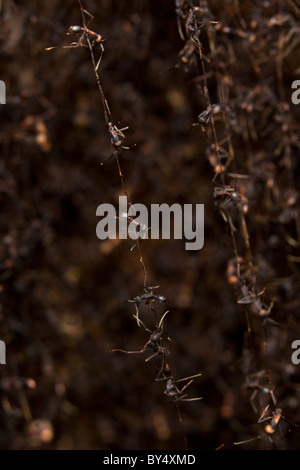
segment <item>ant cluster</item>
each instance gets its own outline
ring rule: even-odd
[[[183,408],[186,437],[190,448],[299,448],[298,430],[287,420],[300,423],[300,369],[292,348],[299,343],[300,231],[299,191],[300,185],[300,107],[293,100],[300,73],[299,60],[300,0],[229,0],[117,1],[77,0],[48,2],[7,0],[1,3],[1,55],[7,94],[0,134],[1,222],[0,253],[0,335],[6,346],[7,364],[0,369],[2,431],[0,436],[1,448],[124,448],[180,448],[183,424],[177,423],[177,408]],[[205,204],[205,243],[201,252],[187,252],[180,241],[140,240],[127,242],[119,230],[119,240],[97,241],[95,230],[98,202],[115,200],[127,193],[149,206],[156,202]],[[155,232],[130,215],[134,209],[128,196],[118,218],[120,227]]]
[[[194,73],[193,82],[197,88],[202,105],[196,121],[192,125],[190,130],[200,127],[206,143],[206,155],[212,170],[213,195],[216,207],[231,238],[233,257],[228,260],[227,271],[228,282],[235,289],[236,303],[243,308],[249,346],[245,345],[245,389],[255,388],[255,396],[260,395],[260,417],[257,423],[268,422],[265,431],[270,441],[277,428],[283,416],[282,409],[278,408],[274,393],[275,388],[272,369],[269,359],[269,345],[272,341],[274,328],[286,327],[273,319],[277,298],[276,294],[266,301],[267,281],[274,292],[274,286],[268,277],[273,268],[257,253],[253,253],[251,239],[261,232],[261,225],[272,233],[272,223],[280,224],[289,249],[300,247],[300,218],[296,205],[299,195],[293,170],[295,166],[294,155],[300,148],[299,134],[295,133],[296,123],[289,102],[289,91],[284,77],[285,61],[295,56],[295,50],[299,43],[299,9],[294,1],[289,1],[276,12],[275,2],[268,2],[260,7],[243,5],[238,1],[229,2],[220,9],[217,2],[202,0],[176,0],[175,7],[179,36],[185,44],[179,53],[179,64],[185,72]],[[268,385],[264,387],[260,385],[261,371],[257,368],[259,363],[268,363],[266,374]],[[266,393],[270,399],[266,406],[261,404]],[[297,269],[295,263],[291,269],[296,280]],[[297,263],[298,257],[289,255],[289,260]],[[261,242],[261,250],[270,249]],[[239,68],[239,58],[243,60],[243,67]],[[250,377],[256,377],[256,382],[250,381]],[[275,236],[273,243],[280,245]]]
[[[252,395],[247,397],[254,413],[259,415],[258,424],[267,423],[263,432],[272,443],[275,432],[281,433],[280,425],[285,418],[275,396],[279,383],[274,381],[274,365],[270,363],[269,349],[276,339],[276,330],[286,327],[275,316],[279,310],[284,312],[284,320],[291,317],[300,303],[288,297],[288,286],[297,282],[299,258],[294,251],[300,247],[300,219],[297,204],[299,197],[294,173],[296,152],[300,150],[300,143],[296,119],[291,110],[284,75],[286,59],[292,60],[299,41],[299,9],[293,0],[288,0],[282,8],[275,8],[275,2],[264,2],[260,5],[247,3],[245,9],[238,0],[230,0],[219,8],[219,2],[203,0],[175,0],[175,12],[179,36],[184,43],[178,55],[178,67],[194,76],[192,82],[197,90],[200,104],[195,120],[186,134],[199,132],[199,138],[204,140],[207,159],[211,169],[214,206],[219,214],[230,243],[231,256],[227,261],[227,280],[235,295],[237,308],[242,310],[246,333],[242,359],[245,390]],[[172,402],[197,401],[202,397],[189,397],[186,391],[198,374],[175,380],[172,374],[164,332],[164,324],[168,310],[159,317],[155,305],[166,303],[166,296],[156,293],[156,288],[149,285],[139,240],[135,244],[144,275],[143,293],[125,301],[134,304],[134,321],[149,335],[143,347],[136,350],[112,349],[127,354],[149,354],[145,361],[159,370],[155,381],[166,383],[164,393]],[[127,193],[120,162],[121,151],[133,148],[126,144],[125,127],[118,127],[115,123],[99,77],[99,70],[104,51],[105,39],[89,28],[93,17],[78,0],[82,16],[82,25],[69,26],[67,34],[79,37],[78,41],[63,48],[85,47],[89,50],[103,108],[105,122],[112,149],[112,155],[100,164],[115,158],[123,192],[127,196],[128,206],[132,205]],[[274,225],[280,226],[280,233],[287,255],[288,267],[279,285],[274,280],[272,260],[282,246],[278,236],[271,236]],[[149,328],[141,318],[141,305],[147,305],[155,318],[155,328]],[[278,290],[285,285],[286,296],[290,302],[280,302]],[[252,239],[257,239],[254,252]],[[249,439],[236,444],[246,444]],[[243,67],[238,66],[242,57]]]
[[[166,360],[166,354],[169,352],[162,345],[163,323],[164,319],[169,312],[167,311],[163,314],[155,330],[153,331],[149,330],[141,320],[139,319],[137,310],[135,317],[139,325],[143,326],[146,332],[150,334],[149,340],[146,343],[142,349],[135,351],[128,351],[120,349],[114,349],[113,352],[118,351],[128,354],[143,353],[150,349],[153,354],[144,360],[148,363],[157,356],[160,356],[162,360],[160,366],[153,363],[150,363],[159,368],[159,371],[155,380],[158,381],[166,380],[166,385],[164,393],[174,404],[180,401],[199,401],[203,397],[185,398],[188,396],[184,392],[192,383],[194,378],[199,377],[201,373],[196,374],[192,376],[175,380],[171,373],[171,369],[170,365]],[[187,382],[180,390],[176,384],[187,381]],[[141,302],[140,297],[139,297],[137,302]],[[138,298],[135,298],[135,303]]]
[[[183,401],[200,401],[202,397],[189,398],[185,392],[188,387],[192,384],[194,378],[199,377],[200,373],[187,377],[175,380],[172,375],[170,364],[166,360],[167,350],[162,344],[163,339],[164,321],[168,311],[163,314],[159,320],[154,306],[155,302],[162,303],[166,302],[166,297],[162,295],[156,295],[153,290],[160,286],[152,287],[148,285],[146,267],[142,256],[139,239],[137,239],[136,244],[143,270],[144,278],[144,293],[126,301],[135,304],[135,315],[132,316],[136,320],[138,327],[142,326],[146,332],[150,335],[149,339],[141,349],[136,351],[130,351],[119,349],[113,349],[112,352],[120,352],[128,354],[143,353],[147,351],[151,352],[150,356],[144,361],[151,364],[159,369],[156,381],[166,381],[164,393],[172,403],[177,403]],[[104,51],[104,40],[101,35],[88,28],[94,17],[83,6],[81,0],[78,1],[82,17],[82,26],[76,25],[69,27],[67,35],[72,35],[79,36],[78,41],[66,46],[55,46],[49,47],[45,50],[51,50],[57,47],[70,48],[87,47],[90,52],[93,67],[102,102],[105,121],[113,150],[112,155],[105,161],[100,163],[101,165],[115,157],[117,164],[123,192],[127,196],[128,206],[132,205],[129,196],[127,192],[119,158],[123,148],[128,150],[132,147],[124,146],[125,137],[124,132],[129,127],[119,128],[114,123],[108,102],[105,96],[99,75],[99,68]],[[140,318],[139,306],[143,303],[149,306],[155,316],[156,324],[154,331],[151,331]],[[157,357],[161,357],[161,362],[159,366],[152,361]],[[181,382],[186,382],[181,389],[177,384]],[[128,223],[132,219],[125,214]],[[180,422],[181,417],[177,406]],[[86,23],[86,17],[90,19]],[[96,59],[96,54],[100,56]]]

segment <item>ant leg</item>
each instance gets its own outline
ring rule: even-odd
[[[103,94],[102,98],[104,110],[105,116],[105,120],[107,125],[112,122],[112,118],[110,110],[108,103],[106,99]]]
[[[81,46],[88,47],[85,43],[84,45],[83,42],[82,42],[84,38],[85,36],[86,38],[86,34],[85,31],[84,31],[79,40],[77,43],[77,47]]]
[[[112,155],[102,162],[100,162],[101,167],[102,166],[109,161],[114,157],[117,157],[118,153],[119,155],[119,150],[116,150],[116,151],[112,153]]]
[[[261,414],[261,415],[257,422],[260,423],[267,421],[271,419],[270,416],[268,416],[266,417],[267,412],[270,406],[270,404],[268,404],[265,408]]]
[[[88,22],[86,26],[88,26],[90,23],[94,18],[94,16],[89,12],[85,9],[84,10],[83,8],[82,13],[87,15],[91,18],[90,19]]]
[[[157,314],[153,306],[154,302],[154,300],[151,300],[150,305],[150,309],[154,312],[156,321],[156,324],[158,319]]]
[[[203,397],[197,397],[193,398],[184,399],[186,398],[181,398],[177,401],[183,401],[188,402],[195,401],[199,401],[203,399]],[[185,394],[184,396],[186,396]]]
[[[277,402],[277,401],[275,397],[274,392],[275,391],[271,390],[269,392],[273,402],[274,406],[276,406]]]
[[[198,376],[202,374],[197,374],[195,375],[184,379],[180,379],[176,381],[173,382],[175,383],[180,382],[184,380],[191,379],[180,391],[180,395],[190,386],[193,381],[193,378]],[[178,401],[198,401],[203,399],[203,397],[198,397],[185,399],[183,398],[187,395],[185,394],[184,396],[178,397]]]
[[[175,381],[176,383],[191,379],[198,377],[202,375],[202,373],[200,373],[184,378],[180,379]]]
[[[193,381],[194,380],[191,380],[181,389],[180,394],[184,392],[191,384]],[[176,380],[175,382],[177,382]]]
[[[181,397],[179,396],[174,397],[173,400],[170,400],[174,403],[177,403],[181,401],[185,401],[185,399],[184,398],[188,395],[186,394],[182,395]]]
[[[133,351],[124,350],[117,348],[115,349],[113,349],[109,352],[120,352],[128,354],[132,354],[143,353],[146,349],[142,348],[144,349]]]
[[[49,51],[58,48],[76,48],[81,46],[85,47],[89,47],[84,44],[80,42],[82,37],[81,37],[79,41],[71,43],[71,45],[67,45],[61,46],[63,45],[53,46],[45,48],[46,51]]]
[[[102,59],[103,54],[104,52],[104,48],[102,44],[100,44],[101,51],[99,60],[98,61],[96,65],[96,71],[98,71],[99,66]]]
[[[252,438],[242,441],[232,443],[235,445],[240,445],[255,441],[256,439],[260,439],[262,436],[263,435],[258,435],[260,436],[257,436],[253,438]]]
[[[142,323],[139,317],[139,312],[138,307],[135,303],[136,311],[136,315],[133,315],[133,316],[136,320],[137,322],[137,324],[140,328],[141,323]]]
[[[150,360],[158,355],[159,355],[160,351],[158,351],[156,352],[146,359],[145,362],[149,362]]]
[[[258,413],[258,409],[255,404],[255,399],[258,393],[258,389],[254,390],[250,397],[250,401],[249,399],[253,412],[254,410],[254,413]]]
[[[163,321],[165,317],[169,312],[170,311],[166,311],[161,318],[158,325],[158,329],[160,329],[163,323]]]
[[[81,0],[78,0],[78,2],[81,12],[83,23],[83,25],[87,27],[94,18],[94,16],[85,9],[83,7]],[[85,14],[90,17],[90,19],[86,25],[85,16]]]
[[[177,16],[177,23],[179,35],[182,40],[185,41],[185,38],[182,30],[182,26],[181,25],[179,16]]]
[[[138,321],[139,321],[140,325],[141,323],[142,325],[146,331],[147,332],[151,334],[153,333],[152,331],[148,329],[142,321],[142,319],[141,321],[137,315],[133,315],[134,318]]]
[[[114,127],[115,129],[119,135],[123,138],[125,138],[124,134],[121,132],[127,130],[129,129],[129,126],[119,129],[115,126]],[[124,146],[123,148],[125,148]]]

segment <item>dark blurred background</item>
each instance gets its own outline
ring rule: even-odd
[[[50,46],[70,44],[75,38],[64,35],[70,25],[83,24],[77,1],[52,2],[6,0],[1,2],[1,76],[7,86],[7,104],[1,106],[0,153],[1,204],[0,227],[0,288],[1,292],[0,337],[7,345],[7,364],[0,367],[1,411],[0,448],[7,449],[184,449],[186,439],[190,449],[275,448],[266,436],[238,448],[232,443],[264,434],[263,426],[256,423],[263,409],[259,401],[255,414],[246,385],[251,372],[271,370],[275,396],[286,418],[299,424],[299,366],[291,364],[291,342],[299,337],[299,244],[300,224],[298,204],[300,107],[291,104],[291,84],[299,75],[299,55],[296,42],[299,25],[299,8],[294,1],[245,2],[225,1],[208,1],[213,17],[233,30],[216,32],[218,65],[210,57],[210,46],[203,32],[203,48],[212,102],[218,101],[216,73],[221,74],[228,91],[227,99],[238,123],[234,143],[236,158],[230,172],[251,175],[241,183],[249,205],[246,217],[259,287],[266,288],[266,303],[274,302],[272,317],[280,326],[250,318],[238,303],[235,288],[227,279],[228,263],[235,257],[231,235],[214,199],[213,168],[207,156],[208,144],[200,126],[188,131],[203,108],[203,79],[198,55],[194,52],[188,65],[181,62],[179,54],[186,43],[180,36],[173,0],[103,1],[85,0],[84,6],[95,18],[88,26],[106,39],[99,75],[115,123],[121,128],[127,126],[125,145],[136,145],[130,150],[123,150],[120,159],[126,187],[133,203],[205,204],[205,242],[202,251],[185,251],[184,240],[147,240],[141,244],[148,280],[168,301],[157,308],[159,313],[170,310],[164,322],[166,343],[174,377],[180,378],[203,372],[188,389],[188,396],[203,396],[202,402],[180,403],[181,424],[176,407],[164,394],[165,382],[154,382],[158,369],[144,362],[147,353],[130,355],[109,352],[114,348],[138,350],[149,340],[149,334],[133,320],[134,304],[123,302],[143,293],[143,272],[137,250],[131,241],[99,241],[96,236],[96,207],[103,202],[117,204],[122,188],[115,159],[99,165],[113,153],[88,48],[44,50]],[[282,427],[273,440],[277,447],[299,449],[299,429],[282,421]],[[152,311],[143,307],[141,317],[150,329],[154,328]],[[238,251],[243,256],[243,245],[238,227]],[[241,30],[253,34],[242,38]]]

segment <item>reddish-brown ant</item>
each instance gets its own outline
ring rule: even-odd
[[[270,423],[266,424],[264,428],[265,434],[261,434],[253,438],[248,439],[243,441],[233,443],[236,445],[239,445],[251,442],[257,439],[261,439],[265,435],[272,444],[276,447],[271,437],[275,433],[276,429],[280,426],[279,424],[281,419],[285,421],[289,424],[293,426],[298,427],[297,425],[293,423],[283,416],[281,408],[275,408],[273,412],[272,411],[268,417],[267,412],[271,404],[268,404],[263,411],[260,417],[257,422],[258,424],[265,423],[270,420]]]
[[[100,57],[95,67],[96,71],[98,70],[102,57],[104,50],[103,44],[105,41],[100,34],[88,29],[85,19],[85,15],[87,15],[91,18],[88,24],[92,21],[94,17],[87,10],[83,8],[81,1],[82,0],[78,0],[81,11],[82,16],[83,26],[77,25],[73,25],[68,28],[67,35],[73,34],[80,37],[78,41],[71,44],[67,46],[52,46],[45,49],[48,51],[54,49],[58,47],[69,48],[76,48],[81,46],[90,48],[91,52],[94,45],[99,45],[101,50]],[[82,41],[86,40],[86,44]]]

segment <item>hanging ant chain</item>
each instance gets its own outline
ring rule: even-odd
[[[105,121],[113,149],[113,153],[105,162],[101,162],[101,165],[104,165],[106,161],[115,158],[123,192],[127,199],[128,207],[133,206],[125,186],[125,182],[119,159],[122,149],[130,150],[130,147],[123,146],[123,140],[126,138],[123,132],[129,128],[127,127],[119,129],[114,123],[108,102],[105,96],[100,79],[98,71],[104,51],[103,43],[105,42],[101,35],[88,28],[89,23],[95,18],[85,9],[83,7],[81,0],[77,0],[81,11],[82,19],[82,26],[78,25],[69,26],[67,35],[71,35],[80,36],[78,42],[74,42],[68,46],[54,46],[46,48],[47,52],[58,47],[67,48],[87,47],[90,52],[93,67],[103,107]],[[144,288],[147,288],[147,273],[140,246],[138,237],[135,245],[137,248],[140,262],[142,266],[144,278]],[[100,48],[100,55],[97,62],[96,62],[94,50],[97,46]],[[85,15],[91,19],[89,21],[87,25],[86,23]],[[130,223],[129,216],[126,222]]]
[[[71,48],[86,47],[89,49],[92,63],[100,95],[103,108],[105,121],[113,149],[113,153],[108,159],[100,163],[103,165],[112,158],[116,160],[118,171],[120,177],[122,189],[127,199],[128,208],[133,205],[126,189],[125,182],[120,162],[120,157],[122,149],[131,149],[123,145],[125,137],[123,132],[129,128],[127,127],[119,129],[114,123],[108,102],[105,96],[98,72],[101,61],[104,51],[104,40],[101,35],[90,29],[88,27],[94,17],[83,6],[81,0],[77,0],[80,8],[82,19],[82,26],[78,25],[69,26],[67,35],[72,35],[79,36],[79,40],[67,46],[54,46],[46,48],[47,51],[60,47],[65,48]],[[143,278],[144,295],[135,298],[136,309],[139,302],[145,300],[147,304],[151,301],[151,308],[154,312],[153,305],[154,300],[161,301],[166,298],[153,294],[154,287],[149,287],[148,284],[146,266],[142,254],[139,240],[137,237],[135,245],[138,251],[139,260],[142,266],[143,272]],[[133,220],[126,212],[125,216],[128,224]],[[100,50],[100,55],[97,61],[95,60],[96,49]],[[135,316],[138,326],[140,326],[140,322],[138,314]],[[86,23],[86,17],[90,17],[88,23]]]
[[[238,173],[233,137],[238,131],[238,125],[229,98],[229,92],[232,87],[231,77],[226,75],[220,65],[219,50],[216,44],[216,33],[231,34],[251,44],[255,41],[255,33],[247,32],[247,24],[242,15],[238,0],[233,1],[235,14],[240,26],[236,28],[229,28],[216,19],[211,12],[207,0],[199,0],[199,6],[195,6],[191,0],[175,0],[175,6],[179,35],[186,43],[180,54],[181,64],[186,68],[192,63],[197,53],[202,73],[201,80],[204,86],[198,85],[198,90],[203,97],[205,106],[198,116],[198,120],[191,127],[200,126],[207,141],[207,155],[214,172],[213,182],[215,202],[224,221],[229,228],[233,247],[234,256],[228,263],[227,274],[229,283],[238,289],[237,304],[243,306],[246,315],[249,337],[253,337],[252,317],[260,318],[266,361],[269,361],[266,327],[267,322],[277,324],[270,318],[274,302],[267,303],[262,299],[266,288],[258,289],[256,275],[247,222],[248,201],[243,183],[250,175]],[[177,403],[183,401],[198,401],[203,397],[187,398],[186,390],[200,373],[182,379],[174,380],[167,357],[169,352],[164,343],[164,323],[168,310],[158,319],[154,304],[166,302],[166,298],[154,291],[158,286],[152,287],[148,285],[146,267],[142,255],[138,238],[136,244],[144,278],[143,287],[145,292],[127,301],[134,304],[135,310],[134,318],[150,337],[140,350],[132,351],[113,349],[128,354],[142,354],[146,352],[151,354],[144,360],[159,370],[155,381],[166,381],[165,394],[177,406],[179,418],[182,422]],[[112,154],[102,165],[114,157],[116,161],[122,188],[130,207],[132,203],[127,192],[120,162],[121,150],[131,148],[124,145],[126,127],[118,128],[113,119],[108,102],[105,96],[98,72],[104,50],[104,41],[101,35],[88,28],[93,16],[83,6],[81,0],[77,0],[81,11],[82,19],[82,26],[76,25],[69,27],[67,35],[79,36],[79,40],[63,48],[88,47],[103,107],[105,122],[113,150]],[[274,392],[274,386],[270,363],[266,371],[246,372],[247,387],[254,391],[252,395],[268,396],[269,402],[257,422],[270,421],[268,435],[273,434],[282,416],[282,410],[278,407]],[[284,95],[282,64],[287,53],[298,41],[296,33],[300,31],[291,22],[291,32],[286,36],[280,35],[278,42],[278,55],[276,67],[280,96]],[[290,130],[286,129],[282,145],[277,152],[284,152],[284,163],[291,175],[291,145],[288,139]],[[149,306],[155,316],[156,322],[154,330],[150,330],[141,319],[139,307],[143,304]],[[257,134],[254,123],[249,119],[246,125],[242,125],[242,132],[245,143],[249,145],[250,139],[257,140]],[[278,119],[287,114],[287,106],[282,111],[281,104],[272,94],[266,84],[266,90],[278,112]],[[246,50],[253,71],[259,75],[261,68],[260,62],[252,51]],[[218,103],[213,103],[208,82],[210,77],[216,77]],[[209,59],[204,55],[203,36],[209,45]],[[229,60],[234,60],[234,52],[228,48]],[[272,21],[291,21],[277,17]],[[206,63],[211,64],[211,70],[206,71]],[[274,410],[266,416],[270,405]],[[96,51],[100,52],[99,59],[95,58]],[[227,178],[231,178],[234,182],[227,184]],[[291,134],[296,146],[296,136]],[[288,47],[287,37],[292,40]],[[185,382],[181,389],[178,383]],[[221,123],[225,129],[219,129]],[[267,126],[265,132],[270,132]],[[88,24],[85,17],[89,17]],[[253,400],[252,407],[256,407]]]
[[[81,11],[83,26],[76,25],[74,26],[70,26],[67,34],[81,35],[78,43],[72,43],[71,46],[62,46],[65,47],[75,47],[84,46],[89,48],[93,67],[103,107],[105,121],[113,149],[113,153],[105,162],[101,162],[101,165],[104,165],[106,161],[115,158],[123,192],[127,199],[128,207],[133,206],[126,188],[125,182],[119,158],[122,150],[123,149],[129,150],[130,148],[123,145],[123,140],[126,138],[123,132],[129,128],[127,127],[119,129],[114,123],[108,102],[105,96],[100,79],[98,71],[104,51],[102,36],[88,28],[86,24],[85,15],[90,17],[89,23],[94,18],[83,6],[81,0],[77,0]],[[139,239],[137,238],[135,246],[137,247],[139,259],[142,266],[144,279],[143,284],[145,290],[147,287],[147,273],[145,263],[142,254]],[[96,45],[100,47],[100,56],[97,62],[96,62],[94,50]],[[130,223],[129,216],[127,219],[128,224]],[[86,43],[83,42],[85,39]]]
[[[232,78],[224,72],[224,65],[218,56],[219,48],[216,43],[216,36],[218,31],[223,31],[234,35],[251,45],[255,40],[255,33],[247,31],[247,24],[242,15],[238,1],[234,2],[235,13],[240,24],[240,28],[230,28],[220,22],[214,17],[209,8],[208,1],[200,0],[197,7],[189,0],[175,2],[179,34],[185,42],[185,46],[179,54],[180,61],[186,71],[188,66],[198,64],[194,58],[197,51],[202,74],[199,89],[200,93],[204,98],[205,108],[198,116],[198,120],[191,127],[200,126],[207,141],[207,153],[209,161],[215,173],[213,178],[215,202],[223,219],[229,228],[233,246],[234,256],[228,263],[227,273],[229,283],[239,290],[237,297],[237,304],[242,305],[246,316],[248,332],[248,341],[253,344],[252,348],[252,370],[257,370],[253,337],[253,319],[257,317],[260,321],[264,360],[267,365],[264,378],[268,382],[264,386],[258,381],[255,387],[255,393],[270,397],[267,407],[271,406],[275,409],[268,419],[273,420],[270,426],[266,428],[266,433],[272,434],[276,426],[272,425],[275,415],[277,424],[281,415],[278,411],[276,399],[274,393],[274,384],[268,349],[267,323],[279,326],[271,317],[274,299],[267,303],[262,299],[266,288],[258,288],[257,281],[257,269],[254,263],[247,222],[248,202],[244,183],[250,176],[246,174],[239,174],[237,166],[233,140],[234,135],[239,132],[238,125],[229,98],[229,91],[233,85]],[[213,103],[209,93],[208,78],[215,76],[217,87],[218,103]],[[280,89],[282,91],[282,67],[280,53],[277,62],[277,72]],[[250,63],[256,73],[259,71],[259,65],[251,51],[247,51]],[[209,45],[209,57],[204,56],[202,38]],[[212,65],[212,71],[206,72],[206,62]],[[249,363],[245,368],[247,382],[249,375]],[[218,133],[223,131],[223,135],[218,136],[216,126],[216,119],[218,123]],[[229,176],[234,181],[230,185],[226,181]],[[288,170],[291,166],[288,160],[286,166]],[[253,126],[251,131],[255,137]],[[290,156],[290,152],[286,151],[286,155]],[[253,373],[258,375],[261,371]]]
[[[103,45],[102,48],[100,58],[96,64],[93,46],[89,36],[89,32],[85,32],[86,39],[90,52],[93,67],[102,102],[104,113],[105,121],[113,148],[114,150],[111,156],[106,161],[110,160],[111,158],[115,158],[122,187],[124,194],[127,198],[128,206],[132,206],[132,202],[126,189],[125,182],[119,158],[122,150],[123,149],[129,150],[131,148],[123,146],[123,141],[125,138],[123,131],[128,129],[128,127],[120,129],[114,124],[110,109],[102,87],[98,71],[104,50]],[[147,273],[145,263],[142,254],[139,240],[137,237],[136,241],[136,245],[138,252],[140,262],[142,266],[144,278],[144,288],[147,289]],[[81,0],[78,0],[84,21],[84,13],[89,14],[82,6]],[[101,162],[102,166],[105,162]],[[128,222],[129,224],[129,217]]]
[[[164,320],[169,311],[166,311],[158,321],[157,313],[154,307],[154,303],[164,303],[166,300],[165,296],[157,294],[153,291],[160,286],[151,287],[148,284],[146,267],[142,256],[139,239],[137,238],[135,246],[137,246],[139,256],[139,260],[143,268],[144,280],[144,293],[126,301],[135,304],[135,315],[132,316],[136,320],[138,327],[142,326],[149,335],[149,339],[140,350],[133,351],[129,351],[117,348],[112,350],[112,352],[120,352],[128,354],[132,354],[150,352],[150,356],[144,361],[159,370],[155,381],[166,381],[166,386],[164,392],[171,402],[176,404],[180,423],[183,425],[181,416],[179,410],[178,403],[185,401],[200,401],[202,397],[187,398],[186,390],[193,383],[193,379],[200,376],[200,373],[180,379],[175,380],[171,372],[171,368],[169,363],[166,359],[169,352],[163,343]],[[121,182],[122,189],[127,199],[129,208],[132,204],[125,186],[125,182],[120,162],[120,157],[122,149],[131,149],[123,145],[125,138],[124,132],[128,127],[119,129],[114,123],[108,102],[105,96],[98,72],[104,50],[102,36],[88,28],[89,24],[94,17],[83,7],[81,0],[77,0],[81,11],[83,26],[75,25],[69,27],[67,34],[70,35],[80,36],[78,42],[74,42],[69,46],[60,46],[66,48],[88,47],[90,53],[93,67],[100,95],[103,108],[105,121],[113,149],[113,153],[108,159],[100,163],[103,165],[112,158],[115,158]],[[139,309],[141,304],[148,305],[155,316],[156,321],[156,325],[153,331],[149,329],[141,319]],[[100,48],[100,56],[98,60],[95,59],[95,51],[97,47]],[[132,221],[132,217],[125,213],[128,223]],[[86,15],[91,19],[86,25]],[[184,381],[182,388],[176,385]],[[183,432],[186,448],[187,446],[185,433]],[[47,48],[48,51],[57,47],[57,46]],[[155,358],[159,358],[159,363],[155,362]]]

